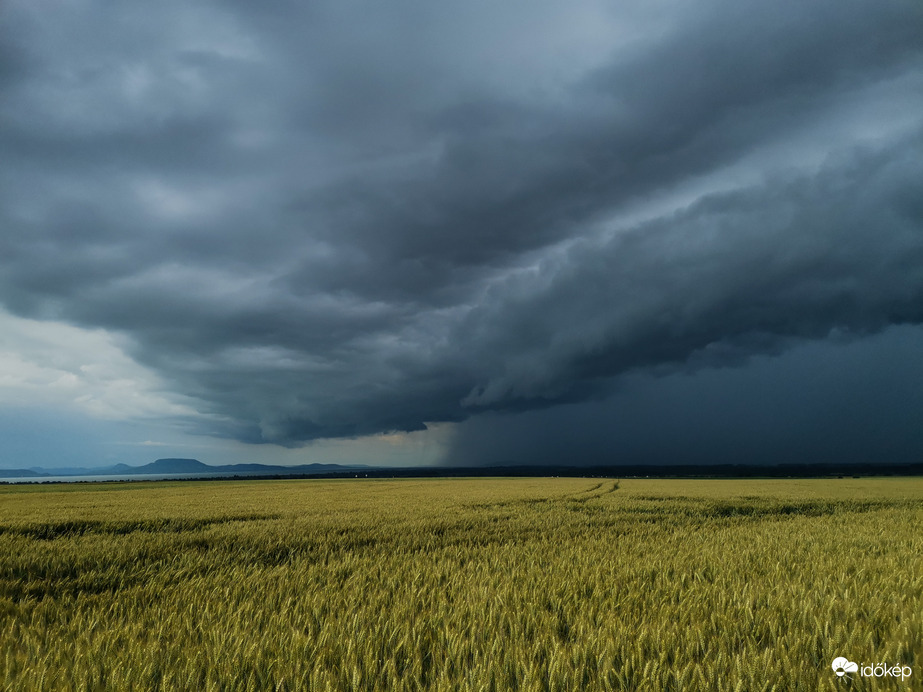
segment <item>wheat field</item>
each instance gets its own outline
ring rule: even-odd
[[[0,688],[7,690],[743,690],[923,690],[923,479],[701,480],[504,479],[215,481],[0,487]],[[839,655],[857,663],[908,666],[909,678],[835,676],[830,663]]]

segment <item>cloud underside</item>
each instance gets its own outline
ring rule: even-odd
[[[128,339],[130,355],[198,408],[185,417],[203,433],[290,446],[314,439],[423,429],[426,422],[461,421],[488,411],[522,411],[603,399],[627,373],[662,373],[745,362],[805,342],[923,322],[923,10],[913,2],[712,3],[691,8],[668,2],[655,17],[643,3],[615,10],[592,2],[530,5],[528,16],[486,4],[442,9],[406,2],[385,10],[335,4],[235,6],[164,3],[146,8],[68,7],[51,18],[23,1],[10,4],[0,34],[0,301],[16,315],[117,332]]]

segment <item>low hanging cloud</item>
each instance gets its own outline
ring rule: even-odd
[[[538,2],[522,9],[481,3],[436,7],[413,1],[384,7],[337,3],[186,4],[111,8],[91,1],[54,10],[15,0],[0,10],[0,303],[20,316],[120,333],[131,355],[197,409],[187,417],[202,433],[293,446],[313,439],[420,430],[429,422],[461,421],[488,411],[513,412],[598,400],[620,375],[739,363],[804,342],[923,322],[923,9],[914,2],[734,2],[631,4]]]

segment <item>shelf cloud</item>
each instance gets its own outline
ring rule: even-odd
[[[629,2],[449,3],[182,3],[111,6],[93,0],[61,6],[13,0],[0,10],[0,303],[10,314],[117,334],[127,354],[184,404],[176,415],[199,433],[293,447],[312,440],[425,430],[427,423],[493,420],[556,410],[572,429],[596,419],[572,410],[608,400],[626,377],[670,377],[729,366],[742,369],[807,343],[834,344],[923,323],[923,6],[909,0],[843,2]],[[495,439],[502,425],[461,426]]]

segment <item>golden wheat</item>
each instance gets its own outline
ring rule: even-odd
[[[800,690],[923,689],[923,481],[917,479],[719,480],[454,479],[450,480],[275,481],[14,486],[0,487],[0,685],[7,690]],[[840,654],[854,661],[912,666],[910,679],[836,678],[829,664]]]

